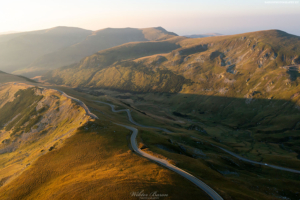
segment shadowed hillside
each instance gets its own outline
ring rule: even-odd
[[[300,97],[299,78],[300,56],[300,37],[294,36],[278,30],[270,30],[236,35],[194,39],[168,39],[181,47],[167,53],[154,54],[143,57],[138,53],[136,58],[130,56],[137,44],[145,43],[137,43],[129,48],[121,61],[114,57],[122,46],[113,48],[86,58],[76,65],[58,69],[45,75],[45,79],[52,83],[67,85],[101,93],[103,89],[113,90],[131,95],[127,102],[134,105],[143,112],[149,112],[153,114],[163,111],[170,117],[178,117],[187,121],[194,120],[200,123],[207,122],[209,127],[218,125],[231,129],[223,134],[220,140],[231,140],[236,137],[230,131],[243,130],[246,144],[249,148],[258,142],[285,143],[278,149],[288,146],[296,158],[299,153],[298,142]],[[234,140],[233,145],[243,140]],[[106,63],[106,58],[111,61]]]
[[[131,114],[134,120],[143,125],[162,127],[172,131],[168,133],[153,129],[138,127],[139,131],[137,142],[142,150],[158,157],[168,158],[177,166],[187,171],[211,186],[225,199],[279,199],[283,197],[292,199],[300,197],[298,193],[299,174],[281,171],[264,166],[249,164],[231,156],[227,153],[222,151],[211,144],[221,146],[247,158],[257,161],[265,162],[294,169],[299,169],[300,162],[295,151],[298,145],[297,133],[294,133],[291,140],[287,141],[289,133],[269,133],[263,134],[255,131],[255,127],[243,129],[242,127],[232,127],[220,124],[216,119],[205,118],[205,114],[201,114],[203,119],[196,118],[197,113],[186,113],[174,110],[178,104],[188,105],[198,104],[206,98],[213,103],[225,101],[224,97],[204,97],[190,96],[186,94],[159,94],[147,93],[135,94],[85,88],[86,93],[79,93],[69,88],[65,88],[66,91],[77,98],[83,98],[87,100],[87,105],[100,117],[117,121],[117,123],[125,124],[129,123],[127,116],[120,113],[113,113],[110,107],[101,103],[93,102],[96,100],[105,101],[117,105],[116,110],[127,108],[131,110]],[[177,95],[184,99],[194,97],[200,101],[183,102],[179,101],[171,102]],[[231,101],[233,105],[239,103],[245,103],[245,99],[228,98],[227,101]],[[278,104],[285,103],[285,101],[272,100],[273,104]],[[280,138],[280,140],[267,142],[267,137],[275,139]],[[198,107],[205,109],[204,104]],[[119,99],[112,98],[113,94]],[[206,110],[211,110],[207,105]],[[183,199],[189,199],[188,196]]]
[[[295,163],[295,168],[299,167],[300,161],[296,159],[300,157],[299,138],[300,124],[300,115],[299,108],[295,102],[287,100],[261,99],[254,99],[250,102],[245,98],[236,98],[200,95],[184,94],[132,94],[128,93],[123,98],[120,95],[119,98],[126,102],[133,102],[131,105],[144,112],[153,114],[161,112],[163,116],[171,116],[168,118],[185,120],[193,124],[200,125],[200,128],[204,124],[208,133],[216,137],[220,143],[229,146],[246,154],[256,154],[253,148],[256,144],[269,143],[278,144],[278,149],[283,149],[290,153],[294,160],[288,162],[287,166],[293,166]],[[217,131],[218,127],[224,127]],[[217,132],[214,134],[211,132]]]
[[[7,182],[0,190],[4,199],[38,199],[65,198],[69,195],[76,199],[91,193],[91,199],[97,199],[101,195],[106,194],[105,198],[116,196],[120,198],[129,197],[125,193],[134,188],[145,188],[148,192],[158,187],[175,195],[169,199],[195,198],[196,192],[193,186],[179,183],[181,179],[166,171],[148,174],[148,169],[153,167],[151,163],[145,162],[128,151],[129,133],[105,120],[107,120],[128,125],[128,120],[124,114],[112,113],[106,105],[99,105],[95,100],[118,102],[122,109],[127,108],[131,110],[132,116],[138,123],[150,126],[158,126],[173,131],[168,133],[140,127],[137,141],[140,147],[148,153],[170,159],[171,162],[209,184],[225,199],[266,199],[299,198],[298,187],[299,175],[271,168],[266,165],[250,164],[232,156],[216,147],[223,147],[243,157],[254,161],[267,163],[298,170],[300,165],[299,157],[300,103],[299,73],[300,67],[300,38],[278,30],[261,31],[236,35],[199,38],[172,37],[165,40],[164,34],[155,36],[146,35],[157,31],[144,30],[144,36],[158,41],[131,42],[103,50],[83,59],[78,63],[63,67],[46,73],[43,80],[55,84],[76,87],[76,92],[70,88],[64,88],[78,99],[85,98],[90,109],[101,118],[85,124],[79,128],[74,136],[62,142],[63,146],[55,146],[45,155],[38,158],[36,162],[9,184],[4,176],[1,182]],[[2,99],[16,98],[5,102],[10,106],[2,107],[4,113],[9,113],[6,117],[0,118],[3,122],[3,131],[9,131],[10,140],[2,140],[6,151],[13,149],[10,142],[32,130],[39,114],[30,109],[29,102],[39,102],[41,97],[31,94],[30,90],[13,95],[4,91]],[[184,196],[176,193],[178,185],[186,187]],[[20,100],[29,91],[30,100],[21,104]],[[26,115],[30,116],[27,124],[20,116]],[[23,112],[18,105],[28,107]],[[7,112],[10,107],[14,112]]]
[[[86,58],[76,65],[58,69],[45,75],[45,79],[51,83],[62,84],[78,87],[86,87],[102,89],[111,89],[124,92],[143,93],[149,92],[168,93],[195,94],[192,99],[176,98],[180,96],[163,96],[161,104],[165,99],[185,113],[202,111],[198,106],[202,105],[216,111],[212,116],[221,116],[219,109],[228,108],[232,105],[238,107],[237,112],[228,113],[227,120],[234,126],[239,126],[252,120],[255,112],[261,112],[254,109],[266,105],[272,105],[271,100],[281,100],[294,103],[290,104],[276,105],[282,107],[281,114],[292,112],[297,115],[300,104],[299,72],[300,66],[300,38],[277,30],[271,30],[237,35],[198,39],[167,40],[181,46],[169,53],[152,55],[159,52],[152,51],[148,46],[160,43],[135,43],[134,45],[117,47],[107,50]],[[204,99],[198,102],[198,96],[224,97],[224,101],[217,101],[213,106],[210,101]],[[296,124],[298,119],[291,116],[289,121],[284,120],[281,125]],[[229,97],[243,99],[240,103],[233,103],[225,99]],[[149,56],[144,57],[143,51],[135,51],[140,45]],[[279,119],[272,122],[274,130],[278,128],[274,125],[281,123]],[[270,110],[265,113],[269,113],[274,107],[269,106]],[[122,53],[121,49],[126,49],[126,53]],[[179,106],[187,103],[187,107]],[[246,113],[242,108],[249,109]],[[274,112],[272,115],[278,116]]]

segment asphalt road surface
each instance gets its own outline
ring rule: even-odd
[[[273,165],[265,163],[254,161],[242,157],[224,148],[220,147],[216,145],[210,144],[216,147],[237,158],[240,160],[254,164],[261,165],[269,167],[276,169],[290,172],[295,173],[300,173],[300,171],[299,170],[291,169],[283,167]],[[128,115],[129,121],[135,125],[138,126],[145,128],[152,128],[161,130],[166,132],[171,133],[169,130],[157,127],[147,126],[146,126],[139,124],[133,120],[129,109],[125,109],[116,111],[114,105],[105,102],[99,101],[95,101],[97,102],[105,104],[110,106],[111,107],[113,112],[121,112],[126,111]]]
[[[95,114],[91,113],[87,106],[81,101],[78,99],[68,95],[62,91],[61,91],[57,89],[53,89],[61,93],[62,95],[75,101],[78,103],[79,103],[80,106],[83,107],[86,112],[86,115],[88,115],[94,119],[98,119],[98,118]]]
[[[203,182],[194,176],[179,168],[171,164],[167,161],[163,159],[161,159],[146,153],[139,149],[137,144],[136,142],[136,138],[138,133],[138,129],[135,128],[130,126],[120,124],[116,124],[118,125],[126,128],[132,131],[133,132],[131,136],[131,145],[134,151],[140,155],[161,165],[167,168],[184,177],[192,182],[204,191],[214,200],[223,200],[223,199],[220,195],[207,185]],[[168,132],[170,132],[169,130],[157,127],[145,126],[141,125],[137,123],[133,120],[129,109],[115,110],[115,106],[111,104],[104,102],[98,101],[94,101],[96,102],[105,104],[110,106],[111,107],[113,112],[127,112],[129,121],[135,125],[138,126],[146,128],[153,128],[161,130]]]
[[[224,148],[220,147],[216,145],[210,144],[220,149],[237,158],[240,160],[244,161],[245,162],[249,162],[249,163],[261,165],[273,168],[280,170],[286,171],[294,173],[300,173],[300,171],[298,170],[291,169],[283,167],[273,165],[265,163],[254,161],[244,158]]]

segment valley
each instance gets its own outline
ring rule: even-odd
[[[252,199],[272,199],[281,196],[297,197],[297,182],[299,179],[299,175],[293,173],[281,171],[279,178],[278,170],[263,166],[248,164],[213,146],[212,144],[220,145],[213,137],[194,130],[188,130],[187,128],[171,125],[164,121],[155,119],[144,115],[116,99],[111,98],[107,99],[107,95],[97,97],[83,93],[79,93],[71,89],[59,87],[60,90],[63,90],[72,96],[82,99],[90,109],[99,116],[102,116],[120,124],[129,124],[127,116],[120,113],[113,114],[110,107],[96,102],[98,100],[111,102],[120,105],[118,109],[129,108],[132,112],[133,119],[139,123],[154,126],[158,126],[166,128],[174,133],[168,133],[160,131],[155,131],[150,128],[144,128],[136,127],[140,130],[137,139],[139,142],[139,147],[148,153],[168,160],[180,168],[192,174],[210,186],[225,199],[235,198]],[[254,191],[253,184],[258,186]],[[236,188],[235,192],[228,188]],[[294,192],[290,192],[294,185]],[[242,195],[239,191],[243,191]],[[263,155],[267,157],[270,155]]]
[[[132,106],[142,113],[159,118],[168,118],[168,121],[178,127],[183,126],[177,121],[185,121],[188,125],[184,128],[203,130],[213,135],[215,141],[221,143],[232,151],[253,160],[261,162],[268,161],[274,164],[282,163],[286,167],[292,167],[299,168],[299,157],[300,153],[298,132],[300,127],[299,100],[299,90],[297,74],[300,53],[298,47],[300,43],[299,37],[288,34],[278,30],[272,30],[229,36],[219,36],[207,38],[188,39],[181,37],[174,37],[165,41],[128,44],[101,51],[91,56],[86,58],[76,65],[65,67],[49,72],[43,77],[44,81],[54,84],[70,86],[77,90],[97,95],[105,94],[120,99],[126,105]],[[168,49],[169,53],[164,53],[158,44],[167,42],[179,46],[176,50]],[[278,46],[283,41],[289,45]],[[151,49],[148,53],[142,49]],[[267,152],[273,155],[265,157]],[[290,160],[284,156],[289,156]],[[285,162],[281,162],[282,158]]]
[[[33,79],[0,72],[0,199],[138,199],[132,192],[150,193],[156,191],[162,194],[168,194],[164,199],[223,199],[299,199],[300,165],[300,97],[299,93],[300,37],[277,30],[260,31],[241,34],[198,38],[186,38],[167,31],[161,27],[141,29],[105,29],[93,32],[85,30],[74,30],[60,27],[32,34],[43,34],[38,37],[60,37],[70,31],[78,39],[54,46],[52,52],[43,52],[13,73],[25,75]],[[0,36],[0,42],[11,41],[9,37],[31,37],[24,33],[15,33],[22,36]],[[29,66],[33,62],[35,67]]]

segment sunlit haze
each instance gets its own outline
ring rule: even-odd
[[[128,1],[116,0],[105,1],[97,0],[53,0],[49,1],[33,0],[11,0],[9,1],[1,1],[0,6],[0,32],[15,31],[26,31],[51,28],[57,26],[68,26],[79,27],[91,30],[96,30],[108,27],[133,27],[137,28],[161,26],[180,35],[212,32],[216,32],[224,34],[230,34],[269,29],[280,29],[290,33],[300,35],[300,29],[297,25],[300,18],[300,5],[299,1],[284,3],[273,2],[260,0],[212,0],[208,1],[194,0],[187,0],[183,1],[175,0],[153,0],[149,1],[127,0]]]

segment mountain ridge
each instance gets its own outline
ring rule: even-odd
[[[210,37],[217,36],[221,36],[224,34],[214,33],[207,33],[203,34],[197,34],[187,35],[183,35],[184,37],[193,38],[197,38]]]
[[[250,127],[256,124],[252,120],[260,124],[260,118],[264,119],[268,113],[273,116],[272,120],[266,121],[264,125],[269,128],[262,128],[258,131],[266,132],[277,130],[292,130],[300,120],[297,114],[300,107],[299,85],[300,81],[300,37],[294,36],[278,30],[254,32],[229,36],[222,36],[192,39],[176,38],[168,40],[176,47],[167,52],[149,51],[149,55],[136,54],[133,47],[143,44],[138,42],[129,47],[121,60],[114,56],[120,54],[119,50],[122,46],[103,51],[86,58],[79,63],[65,68],[60,68],[45,74],[44,79],[50,83],[78,88],[105,89],[144,95],[149,93],[160,95],[169,94],[170,97],[161,98],[159,105],[167,101],[166,105],[172,105],[173,112],[179,112],[184,116],[194,112],[193,117],[200,118],[205,109],[211,108],[206,115],[214,117],[216,121],[224,123],[232,127]],[[277,105],[279,109],[284,110],[285,105],[292,108],[280,116],[267,103],[272,100]],[[290,118],[289,122],[283,121],[279,122],[278,116]],[[261,101],[264,106],[257,111],[253,111]],[[219,115],[218,111],[223,109],[229,108],[224,115]],[[183,95],[191,96],[191,100],[181,99]],[[279,105],[281,101],[289,102],[283,106]],[[236,102],[237,108],[230,106],[232,102]],[[234,118],[241,115],[242,109],[244,117]],[[131,51],[136,57],[131,56]],[[196,99],[202,99],[201,103]],[[144,43],[151,45],[148,41]]]
[[[164,29],[158,27],[142,29],[128,28],[108,28],[95,31],[92,31],[79,28],[59,26],[53,28],[42,30],[18,33],[6,35],[0,35],[0,69],[1,69],[7,72],[32,77],[39,75],[49,70],[78,62],[80,59],[104,49],[130,42],[137,41],[162,40],[177,36],[176,34],[168,32]],[[18,57],[18,59],[13,58]]]
[[[178,73],[189,79],[194,80],[190,75],[184,76],[187,72],[182,71],[182,63],[189,63],[190,69],[192,64],[201,65],[200,62],[207,62],[207,66],[211,66],[221,72],[223,67],[228,74],[226,75],[237,73],[234,68],[240,68],[234,62],[240,62],[248,55],[252,54],[252,57],[257,61],[251,61],[251,64],[247,64],[250,60],[245,62],[246,65],[255,65],[259,68],[267,64],[263,62],[271,63],[271,61],[278,66],[284,66],[298,63],[300,51],[297,46],[300,42],[300,37],[294,36],[278,30],[271,30],[267,31],[254,32],[229,36],[219,36],[208,38],[186,39],[180,38],[176,41],[172,39],[166,41],[173,42],[178,46],[171,50],[173,51],[165,52],[169,54],[166,56],[154,58],[159,60],[164,63],[164,67],[160,67],[174,72],[178,74]],[[116,52],[123,46],[118,46],[116,47],[99,52],[90,57],[91,58],[110,56],[110,54],[120,54]],[[229,55],[232,48],[243,48],[244,54],[239,57],[232,55],[228,58],[224,59],[228,51]],[[203,54],[202,58],[209,57],[206,61],[197,59],[190,63],[188,60],[193,54]],[[136,62],[141,64],[143,55],[141,55],[133,59],[140,59]],[[282,47],[278,44],[289,41],[289,45]],[[227,50],[222,47],[226,44],[232,46]],[[118,61],[117,57],[112,57],[112,63]],[[155,53],[149,53],[147,56],[155,57]],[[101,59],[94,64],[98,62],[102,67],[103,63],[103,59],[100,63]],[[131,60],[132,58],[124,56],[125,60]],[[133,47],[128,46],[129,53]],[[141,45],[143,44],[138,42],[134,45]],[[152,66],[146,67],[148,64],[144,68],[153,68]],[[206,70],[210,70],[210,68],[205,66]],[[213,53],[210,49],[216,49]],[[193,75],[200,75],[197,73],[193,73]],[[90,58],[88,57],[83,60],[87,60]],[[265,55],[261,55],[264,51]],[[166,66],[167,59],[169,61]],[[162,66],[160,62],[158,65]]]

